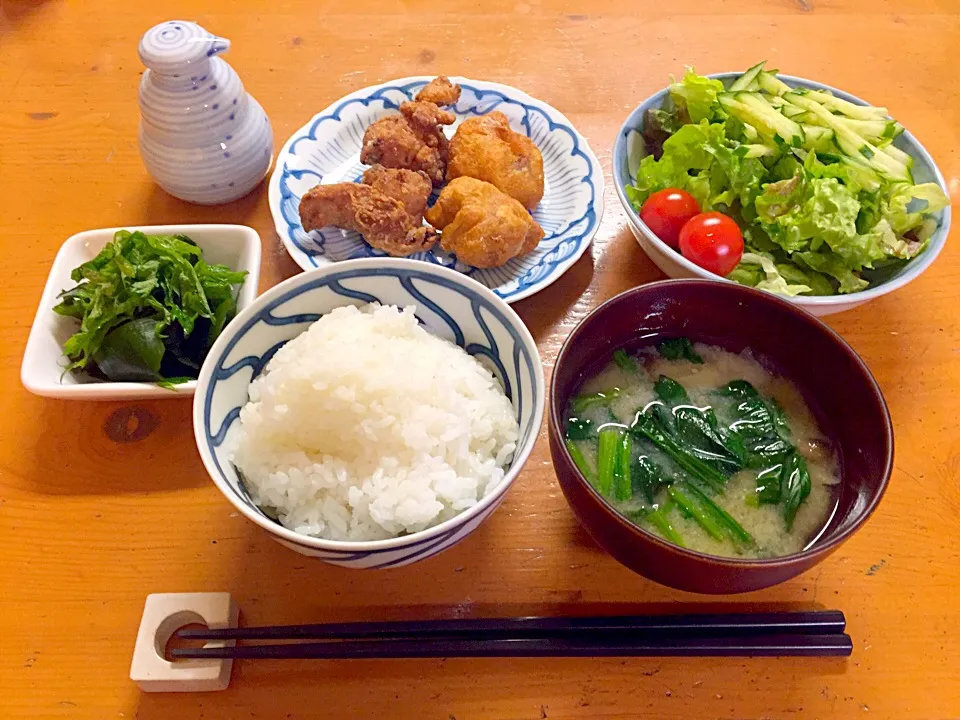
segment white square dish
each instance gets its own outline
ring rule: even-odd
[[[118,230],[139,230],[148,234],[184,234],[194,240],[204,253],[204,259],[210,263],[222,263],[235,270],[246,270],[248,274],[238,293],[237,310],[241,311],[255,299],[258,287],[261,257],[260,237],[254,229],[240,225],[214,224],[190,224],[97,229],[75,234],[63,244],[57,254],[47,280],[25,349],[21,372],[21,382],[27,390],[37,395],[62,399],[103,400],[153,398],[162,399],[194,395],[197,381],[188,381],[168,390],[154,383],[105,381],[80,373],[64,373],[65,361],[62,351],[63,343],[77,330],[77,320],[56,314],[53,310],[59,294],[75,284],[70,277],[72,269],[96,256]]]

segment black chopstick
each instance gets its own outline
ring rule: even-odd
[[[845,634],[811,635],[778,635],[756,637],[672,638],[629,640],[613,640],[549,638],[470,640],[402,639],[346,641],[204,648],[176,648],[170,652],[174,659],[241,658],[250,659],[381,659],[479,657],[603,657],[706,656],[747,657],[791,656],[848,657],[852,651],[852,640]]]
[[[652,638],[711,637],[748,637],[773,634],[790,635],[796,634],[817,635],[841,634],[845,629],[845,619],[841,610],[802,612],[628,616],[483,618],[450,620],[336,623],[215,629],[184,629],[177,633],[179,638],[201,640],[299,640],[448,638],[469,639],[572,638],[639,636]]]

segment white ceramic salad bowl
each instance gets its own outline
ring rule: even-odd
[[[648,110],[662,107],[669,90],[665,88],[644,101],[631,113],[623,124],[614,144],[612,173],[617,194],[623,207],[631,230],[640,246],[663,272],[673,278],[703,278],[717,280],[726,280],[693,263],[672,249],[656,236],[641,219],[626,196],[625,187],[633,184],[628,157],[632,137],[641,130]],[[948,206],[937,214],[938,225],[924,251],[904,266],[899,272],[883,282],[858,292],[828,296],[793,296],[785,299],[817,315],[823,316],[848,310],[894,291],[921,275],[934,261],[944,246],[951,224],[951,208]],[[909,131],[905,130],[893,143],[914,159],[913,173],[916,183],[936,182],[949,197],[948,189],[942,174],[927,151]],[[853,103],[866,106],[870,104],[855,96],[824,84],[802,78],[779,74],[776,76],[790,86],[829,91],[838,97]],[[706,76],[727,83],[743,74],[743,72],[726,72]]]

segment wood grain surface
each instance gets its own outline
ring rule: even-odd
[[[28,395],[18,382],[22,352],[47,272],[58,246],[71,234],[89,228],[157,223],[232,222],[252,225],[264,239],[263,289],[296,272],[273,230],[264,186],[231,205],[207,209],[178,202],[152,184],[137,155],[137,43],[142,32],[162,19],[189,18],[234,41],[227,58],[272,119],[278,145],[314,113],[353,89],[405,75],[442,72],[509,83],[561,109],[588,139],[607,172],[606,211],[592,250],[555,285],[515,306],[537,338],[548,375],[563,337],[591,308],[623,289],[661,277],[631,237],[609,178],[611,147],[620,123],[632,108],[688,63],[703,72],[742,69],[765,57],[785,72],[821,80],[885,106],[933,152],[956,200],[960,191],[960,87],[954,55],[960,41],[958,0],[689,0],[497,1],[253,0],[0,0],[0,227],[4,272],[0,295],[0,712],[3,718],[437,718],[441,720],[573,718],[960,718],[960,434],[956,410],[960,389],[960,250],[956,231],[935,266],[907,288],[829,321],[867,361],[887,396],[896,429],[896,472],[877,513],[861,532],[815,570],[778,587],[742,597],[707,599],[668,590],[631,573],[601,552],[578,526],[555,481],[544,436],[502,508],[462,545],[414,567],[377,572],[339,570],[287,551],[237,515],[205,475],[193,443],[189,400],[99,404],[45,400]],[[476,660],[237,663],[230,690],[214,694],[144,695],[127,679],[132,648],[145,596],[152,591],[233,591],[247,623],[589,612],[644,608],[679,611],[704,607],[832,607],[846,611],[856,650],[848,661],[796,659]]]

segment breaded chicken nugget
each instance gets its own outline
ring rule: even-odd
[[[506,195],[490,183],[468,177],[461,177],[453,180],[443,189],[435,205],[426,211],[426,220],[442,231],[441,246],[444,250],[454,253],[462,262],[480,268],[501,266],[511,259],[525,254],[536,248],[544,233],[520,202]]]
[[[530,210],[534,209],[543,197],[544,187],[543,161],[541,153],[530,138],[512,130],[505,115],[497,110],[488,114],[467,119],[459,127],[450,143],[449,154],[446,176],[447,180],[465,176],[489,182]]]

